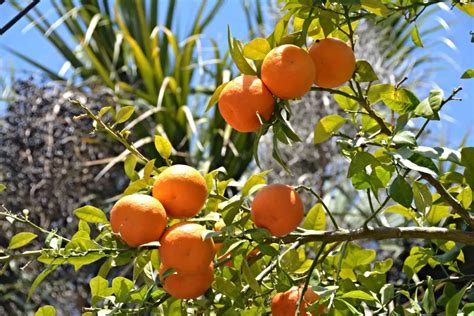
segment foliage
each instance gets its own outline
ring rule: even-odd
[[[73,212],[79,219],[78,230],[70,239],[37,226],[22,215],[17,215],[5,210],[0,213],[12,222],[20,221],[46,235],[44,248],[27,251],[7,249],[0,260],[4,264],[23,257],[32,258],[48,266],[32,285],[31,293],[57,265],[70,264],[77,270],[100,259],[101,268],[90,281],[90,307],[84,307],[83,312],[124,313],[152,312],[173,315],[214,311],[229,314],[263,314],[269,311],[271,297],[296,285],[303,286],[303,293],[310,286],[320,297],[309,309],[324,305],[330,315],[385,313],[393,315],[411,315],[444,313],[448,315],[472,312],[473,273],[463,266],[468,247],[474,246],[474,226],[472,190],[474,183],[474,147],[465,147],[457,149],[421,146],[420,137],[431,121],[440,119],[439,112],[457,97],[460,87],[445,95],[437,89],[421,99],[401,81],[396,84],[381,82],[368,61],[358,61],[359,66],[347,86],[337,89],[312,88],[338,97],[343,115],[328,116],[315,123],[314,142],[324,142],[335,138],[341,154],[348,162],[347,178],[355,189],[367,192],[371,207],[364,222],[358,229],[345,229],[346,223],[338,223],[329,207],[317,192],[306,186],[294,187],[302,194],[313,194],[319,202],[309,210],[302,227],[284,237],[273,237],[264,229],[255,227],[250,219],[249,199],[265,182],[266,171],[251,177],[243,184],[230,188],[232,179],[224,168],[213,169],[205,175],[209,193],[207,203],[196,219],[210,230],[203,237],[223,244],[216,262],[215,282],[203,297],[192,300],[177,300],[165,293],[155,271],[159,270],[159,249],[153,244],[129,249],[112,233],[105,212],[90,205]],[[304,46],[308,37],[321,38],[329,35],[347,40],[353,48],[358,43],[353,31],[360,19],[383,19],[394,14],[403,14],[410,23],[414,23],[428,7],[436,2],[409,2],[401,4],[390,1],[352,1],[348,3],[288,0],[284,2],[284,14],[271,35],[245,45],[229,34],[230,55],[242,73],[259,73],[261,53],[284,42]],[[117,114],[104,121],[101,112],[97,113],[78,101],[71,101],[91,119],[95,130],[104,132],[126,147],[135,158],[127,161],[125,168],[131,181],[124,194],[149,191],[155,177],[166,167],[158,168],[128,140],[128,135],[117,127]],[[378,251],[356,240],[376,241],[389,239],[425,239],[427,243],[412,248],[403,265],[404,282],[388,283],[387,276],[393,265],[393,258],[379,258]],[[273,156],[281,165],[286,166],[278,151],[278,142],[287,145],[300,140],[287,121],[293,109],[290,101],[277,99],[274,116],[262,125],[255,141],[255,154],[258,149],[258,139],[271,130],[273,134]],[[395,213],[404,220],[397,226],[371,226],[382,212]],[[165,161],[170,153],[170,144],[159,137],[154,143]],[[109,277],[115,268],[128,265],[133,271],[132,277]],[[439,265],[446,276],[434,278],[423,273]],[[12,243],[21,249],[33,235],[19,235]],[[415,118],[423,122],[415,133],[407,127]],[[215,222],[222,219],[226,225],[220,232],[211,231]],[[436,162],[450,163],[449,172],[442,173]],[[472,4],[452,3],[469,12]],[[137,160],[145,165],[143,172],[135,172]],[[332,222],[334,230],[326,230],[327,218]],[[45,307],[39,313],[54,313],[50,307]],[[256,249],[261,253],[249,259],[249,254]],[[346,133],[337,133],[342,127]]]

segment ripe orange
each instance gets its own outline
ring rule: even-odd
[[[335,88],[341,85],[350,79],[355,71],[356,61],[354,53],[351,47],[341,40],[333,38],[328,38],[314,42],[310,49],[309,53],[314,63],[316,72],[315,81],[314,81],[317,86],[324,88]]]
[[[179,273],[186,273],[184,274],[197,273],[205,269],[213,259],[214,255],[214,244],[212,239],[203,240],[203,234],[206,228],[198,224],[187,222],[182,222],[172,226],[165,232],[160,241],[160,254],[161,262],[166,266],[174,269]]]
[[[225,86],[220,95],[218,104],[219,110],[223,118],[231,127],[240,132],[252,132],[257,130],[261,125],[257,116],[257,112],[266,120],[270,119],[274,109],[274,100],[272,94],[258,77],[250,75],[241,75],[232,80]]]
[[[162,275],[169,269],[164,265],[160,263],[160,278],[163,283],[164,289],[173,297],[181,299],[191,299],[196,298],[202,295],[211,287],[214,277],[214,270],[213,263],[210,263],[205,269],[193,274],[179,273],[179,272],[170,275],[163,280]]]
[[[120,234],[121,237],[129,246],[134,247],[150,242],[159,240],[167,224],[167,220],[166,213],[161,203],[156,199],[148,195],[140,194],[133,194],[122,197],[118,200],[112,208],[110,214],[110,221],[113,233]]]
[[[266,55],[262,64],[261,73],[261,78],[264,83],[272,93],[282,99],[292,99],[300,97],[309,91],[315,79],[315,74],[314,63],[306,50],[294,45],[287,44],[274,48]]]
[[[153,186],[152,195],[162,203],[168,216],[172,218],[187,218],[195,216],[201,209],[204,205],[207,197],[207,186],[204,177],[195,169],[189,166],[183,165],[173,165],[162,172],[157,178]]]
[[[304,208],[301,200],[297,192],[293,190],[290,186],[279,184],[273,184],[265,187],[257,193],[253,201],[251,211],[251,216],[253,221],[257,227],[266,228],[275,236],[284,236],[295,230],[302,220],[304,216]]]
[[[296,310],[298,301],[302,291],[302,287],[293,287],[287,291],[282,293],[278,293],[274,296],[272,300],[272,304],[271,308],[273,316],[282,316],[295,315]],[[312,304],[318,300],[319,296],[310,288],[308,288],[304,295],[302,303],[300,307],[300,315],[307,315],[306,309],[306,305]],[[318,308],[318,312],[312,312],[311,315],[323,315],[325,308],[322,304]]]

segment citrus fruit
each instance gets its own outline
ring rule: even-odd
[[[272,235],[281,237],[286,235],[295,230],[302,220],[304,216],[304,208],[301,200],[297,192],[293,190],[290,186],[279,184],[273,184],[265,187],[257,192],[252,204],[251,211],[251,217],[254,223],[258,227],[268,229]]]
[[[110,221],[113,232],[120,235],[123,240],[131,247],[136,247],[143,244],[159,240],[167,224],[167,219],[165,210],[160,202],[156,199],[148,195],[140,194],[133,194],[122,197],[118,200],[112,208],[110,214]]]
[[[282,99],[292,99],[300,97],[309,91],[315,79],[315,74],[314,63],[306,50],[294,45],[286,44],[272,49],[264,58],[261,69],[261,78],[264,83],[272,93]]]
[[[206,228],[198,224],[189,222],[182,222],[174,225],[167,229],[160,240],[160,258],[162,263],[169,268],[173,268],[179,273],[196,273],[205,269],[213,259],[214,255],[214,244],[212,239],[203,239]]]
[[[296,310],[299,298],[302,292],[302,288],[293,287],[285,292],[281,293],[277,293],[272,299],[271,311],[273,316],[284,316],[295,315]],[[300,315],[308,315],[306,309],[306,305],[312,304],[318,300],[319,296],[310,288],[308,288],[304,295],[303,300],[300,306]],[[311,315],[320,315],[324,313],[325,306],[321,305],[318,308],[318,312],[312,312]]]
[[[228,82],[220,94],[218,104],[219,111],[224,119],[231,127],[240,132],[252,132],[260,128],[261,124],[257,114],[258,113],[266,120],[270,119],[274,109],[274,100],[272,94],[258,77],[250,75],[241,75]]]
[[[350,79],[355,71],[356,61],[354,53],[351,47],[341,40],[333,38],[326,38],[315,42],[310,48],[309,53],[314,62],[316,74],[314,83],[318,86],[324,88],[335,88],[341,85]]]
[[[168,216],[172,218],[189,218],[195,216],[205,204],[208,192],[206,182],[203,176],[195,169],[189,166],[177,164],[165,169],[156,179],[152,191],[152,195],[162,203]]]
[[[183,299],[191,299],[196,298],[202,295],[211,287],[214,277],[213,273],[214,273],[213,263],[211,263],[201,271],[189,274],[185,273],[176,272],[163,279],[163,274],[169,269],[164,265],[160,263],[160,279],[163,283],[163,287],[167,293],[176,298]]]

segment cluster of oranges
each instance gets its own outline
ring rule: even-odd
[[[351,78],[355,70],[356,62],[353,50],[344,42],[338,39],[328,38],[314,42],[309,51],[291,44],[281,45],[271,50],[265,57],[261,66],[261,78],[251,75],[241,75],[229,82],[222,91],[219,97],[219,111],[226,122],[236,130],[240,132],[254,132],[261,126],[257,113],[264,119],[268,121],[271,117],[274,110],[274,96],[283,99],[292,99],[301,97],[310,90],[313,83],[322,88],[334,88],[340,86]]]
[[[204,294],[210,287],[214,279],[214,269],[213,258],[223,245],[219,243],[214,244],[213,240],[204,238],[206,227],[188,220],[198,214],[206,202],[208,192],[204,177],[194,168],[184,165],[173,165],[158,175],[152,189],[152,196],[144,194],[134,194],[125,196],[118,200],[111,210],[110,219],[112,231],[131,247],[135,247],[155,241],[160,241],[160,278],[164,289],[171,295],[177,298],[186,299],[196,298]],[[256,194],[251,207],[251,217],[256,227],[268,229],[273,236],[284,236],[295,230],[304,217],[304,206],[298,194],[290,185],[273,184],[265,187]],[[295,294],[278,293],[274,299],[275,310],[281,310],[280,305],[289,308],[294,305]],[[167,228],[168,218],[185,220]],[[246,257],[247,261],[258,255],[259,251],[255,249]],[[226,225],[222,222],[217,222],[214,228],[217,232]],[[230,258],[230,254],[225,254],[219,260]],[[233,267],[233,263],[229,260],[226,266]]]
[[[214,244],[212,240],[202,238],[207,228],[196,223],[184,221],[173,225],[166,230],[168,217],[174,219],[184,219],[194,217],[205,204],[207,197],[207,186],[205,180],[199,172],[193,168],[185,165],[175,165],[166,169],[157,177],[152,190],[152,196],[141,194],[134,194],[122,197],[113,207],[110,214],[110,221],[113,232],[119,235],[129,246],[134,247],[160,240],[160,276],[164,289],[171,295],[178,298],[186,299],[195,298],[203,294],[212,285],[214,272],[213,262],[214,252]],[[174,272],[167,277],[163,275],[172,268]]]

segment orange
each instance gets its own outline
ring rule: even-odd
[[[286,316],[295,315],[296,310],[298,301],[302,291],[302,287],[298,288],[297,287],[293,287],[287,291],[282,293],[278,293],[274,296],[272,300],[272,304],[271,308],[273,316]],[[312,304],[318,300],[319,296],[310,288],[308,288],[304,295],[302,303],[300,307],[300,315],[307,315],[306,309],[306,305]],[[312,312],[311,315],[320,315],[324,313],[325,308],[322,304],[318,308],[318,312]]]
[[[183,299],[191,299],[196,298],[202,295],[211,287],[214,277],[214,270],[213,263],[211,263],[203,270],[193,274],[180,273],[178,272],[167,276],[163,281],[162,275],[169,269],[164,265],[160,263],[160,278],[167,293],[176,298]]]
[[[206,229],[199,224],[187,222],[181,222],[172,226],[165,232],[160,241],[160,254],[161,262],[166,266],[174,269],[179,273],[183,273],[190,274],[205,270],[213,259],[214,255],[214,244],[212,239],[203,240],[203,235]]]
[[[152,195],[162,203],[168,216],[172,218],[187,218],[195,216],[199,212],[206,202],[208,192],[206,182],[203,176],[195,169],[186,165],[174,165],[164,170],[157,178],[152,188]]]
[[[316,72],[315,83],[318,86],[324,88],[336,88],[349,80],[352,76],[355,70],[356,64],[355,56],[353,50],[346,43],[341,40],[333,38],[328,38],[314,42],[310,49],[309,53],[314,63]]]
[[[302,220],[304,216],[304,208],[301,200],[297,192],[293,190],[290,186],[279,184],[273,184],[265,187],[257,193],[253,201],[251,211],[251,216],[254,223],[257,227],[268,229],[272,235],[280,237],[284,236],[295,230]]]
[[[231,127],[240,132],[253,132],[260,128],[261,124],[257,114],[258,113],[267,121],[270,119],[274,109],[274,100],[272,94],[258,77],[250,75],[241,75],[229,82],[224,88],[219,96],[218,107],[221,114],[224,119]]]
[[[261,69],[261,78],[264,83],[272,93],[282,99],[290,99],[299,98],[309,91],[315,79],[315,73],[314,64],[307,51],[295,45],[287,44],[272,49],[264,58]]]
[[[133,194],[122,197],[118,200],[112,208],[110,214],[110,221],[113,232],[120,235],[123,240],[131,247],[136,247],[143,244],[159,240],[167,224],[167,220],[166,213],[161,203],[156,199],[148,195],[140,194]]]

